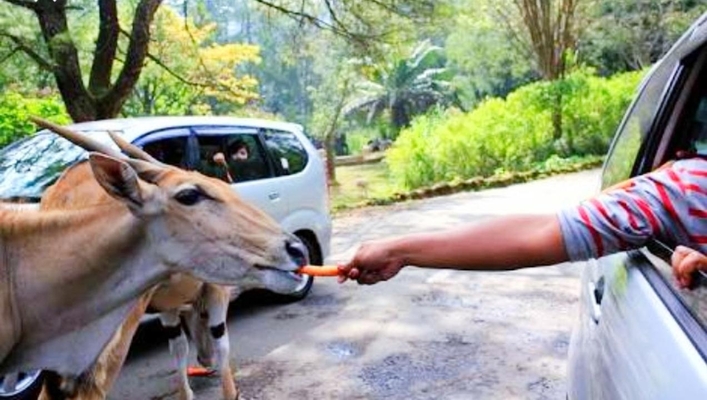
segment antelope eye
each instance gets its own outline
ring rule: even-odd
[[[190,189],[185,189],[178,192],[174,197],[178,202],[184,205],[190,206],[195,204],[206,198],[204,194],[198,190],[193,188],[188,188]]]

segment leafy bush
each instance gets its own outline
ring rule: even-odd
[[[581,70],[558,82],[538,82],[522,87],[510,94],[506,99],[492,98],[484,100],[472,112],[436,111],[415,119],[409,129],[403,130],[386,157],[393,178],[404,187],[413,188],[479,176],[489,176],[501,171],[517,171],[530,170],[553,155],[564,157],[604,154],[641,77],[641,72],[626,73],[608,79],[596,77],[589,70]],[[561,93],[563,130],[560,140],[553,139],[552,114],[556,93]]]
[[[360,154],[364,146],[366,146],[369,141],[379,136],[378,130],[374,127],[375,128],[361,128],[347,132],[346,135],[346,141],[350,154]]]
[[[53,96],[38,98],[27,97],[19,93],[13,92],[5,92],[0,99],[0,148],[1,148],[18,139],[30,135],[36,131],[37,127],[29,120],[29,116],[38,116],[49,119],[60,124],[66,124],[72,122],[66,111],[63,103],[58,96]]]

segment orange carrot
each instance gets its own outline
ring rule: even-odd
[[[211,369],[210,369],[199,366],[188,366],[187,369],[187,375],[192,377],[197,376],[208,376],[214,373],[216,371]]]
[[[334,265],[319,266],[311,265],[306,265],[301,267],[297,272],[301,274],[304,274],[312,276],[329,277],[334,277],[339,275],[339,271],[338,266]]]

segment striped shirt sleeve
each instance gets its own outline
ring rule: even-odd
[[[570,260],[575,261],[599,257],[620,251],[641,247],[653,238],[661,238],[677,244],[684,244],[703,251],[707,250],[707,161],[703,159],[678,160],[668,167],[633,179],[622,188],[611,190],[558,213],[559,220],[566,250]]]

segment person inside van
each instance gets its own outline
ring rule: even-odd
[[[213,161],[224,169],[224,177],[229,183],[233,183],[234,181],[233,177],[240,166],[238,164],[246,161],[249,159],[250,153],[247,143],[240,139],[235,141],[228,145],[227,150],[228,158],[221,152],[216,153],[213,157]]]

